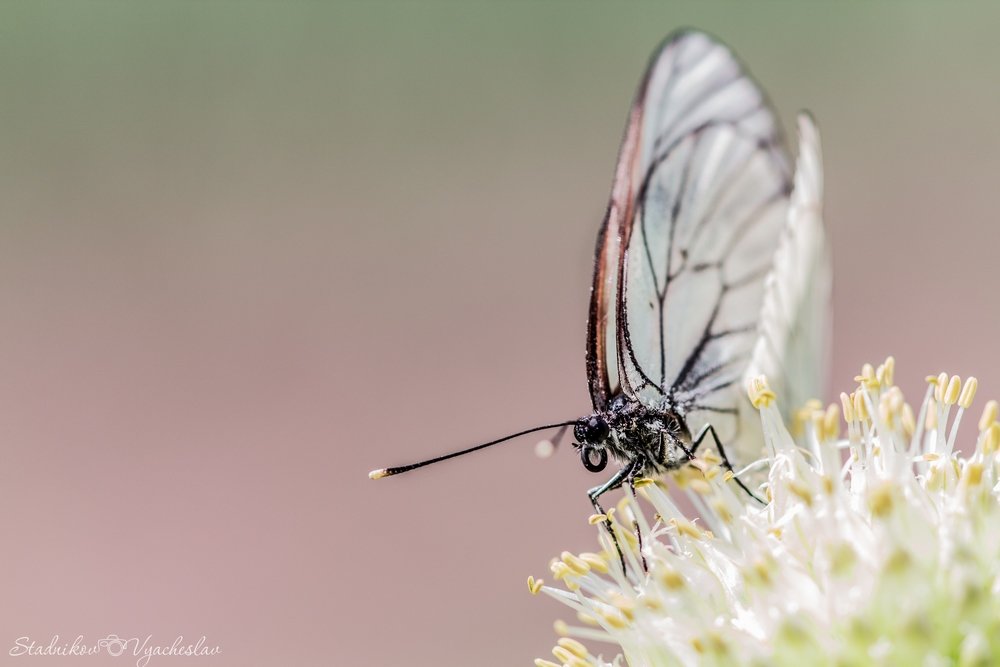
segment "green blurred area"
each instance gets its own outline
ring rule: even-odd
[[[726,39],[757,71],[786,117],[800,105],[863,107],[874,124],[880,120],[878,102],[888,90],[913,96],[920,83],[950,72],[955,86],[988,89],[997,53],[994,27],[1000,12],[996,4],[686,3],[615,4],[593,3],[176,3],[33,2],[5,4],[0,12],[0,86],[3,90],[0,146],[5,184],[41,171],[72,176],[109,153],[133,150],[136,164],[182,162],[188,178],[211,178],[218,161],[188,158],[221,150],[235,162],[253,157],[263,141],[272,146],[272,166],[295,170],[304,162],[329,163],[331,155],[407,159],[397,148],[404,146],[432,155],[447,154],[456,145],[501,145],[512,136],[559,134],[568,138],[596,128],[621,126],[625,107],[651,48],[677,26],[699,26]],[[954,91],[930,89],[912,103],[929,110]],[[969,113],[985,122],[990,110],[972,108]]]

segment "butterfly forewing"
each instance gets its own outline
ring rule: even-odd
[[[701,33],[684,33],[669,39],[654,57],[635,101],[620,156],[609,212],[599,241],[591,315],[589,367],[594,407],[600,409],[617,390],[657,409],[672,408],[684,415],[692,432],[710,421],[722,439],[732,442],[739,437],[744,378],[758,345],[762,307],[775,253],[788,220],[791,179],[776,120],[763,94],[727,48]]]
[[[598,236],[588,326],[587,370],[592,401],[596,410],[604,410],[610,398],[621,391],[621,385],[617,353],[618,318],[617,309],[619,270],[622,249],[621,240],[622,229],[632,215],[632,178],[635,171],[634,164],[638,155],[638,142],[642,113],[641,96],[644,85],[640,89],[640,97],[633,105],[620,152],[611,198]]]

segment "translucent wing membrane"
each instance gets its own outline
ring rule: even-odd
[[[787,224],[781,236],[772,271],[766,282],[758,336],[745,379],[765,373],[788,411],[801,407],[808,399],[822,397],[829,357],[831,270],[821,216],[822,194],[822,168],[819,135],[811,118],[806,113],[799,116],[799,152]]]
[[[598,410],[605,409],[610,398],[621,391],[617,352],[618,328],[617,302],[619,297],[618,283],[622,248],[622,228],[631,223],[633,202],[633,179],[643,105],[637,101],[633,106],[620,152],[611,199],[598,237],[595,255],[595,267],[588,323],[587,371],[593,406]]]
[[[762,93],[729,50],[702,33],[684,33],[669,40],[654,57],[633,108],[620,156],[608,215],[599,242],[592,306],[590,353],[591,388],[595,407],[601,408],[609,396],[620,390],[652,407],[672,407],[685,415],[692,430],[710,421],[722,439],[730,440],[738,436],[744,377],[757,344],[765,284],[788,215],[791,180],[776,121]]]

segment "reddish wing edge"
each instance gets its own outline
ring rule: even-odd
[[[607,322],[610,312],[617,317],[618,303],[621,298],[625,252],[634,219],[633,185],[639,154],[639,138],[647,89],[653,69],[665,50],[672,47],[687,31],[678,31],[668,36],[652,54],[631,106],[625,132],[619,153],[609,204],[598,235],[588,323],[587,371],[593,407],[597,410],[605,409],[612,396],[623,390],[631,394],[631,388],[620,384],[628,380],[616,368],[617,383],[611,382],[607,366]],[[616,337],[614,341],[619,368],[623,367],[622,351]],[[614,271],[614,294],[609,294],[608,271]]]

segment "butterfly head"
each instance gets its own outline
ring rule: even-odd
[[[577,441],[576,446],[580,454],[581,460],[585,468],[592,472],[600,472],[606,467],[608,459],[608,452],[607,447],[611,432],[609,424],[605,417],[598,412],[579,421],[574,426],[574,434]]]

